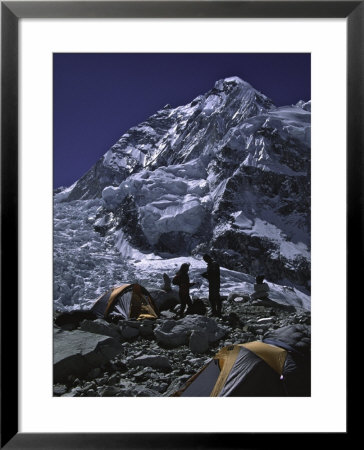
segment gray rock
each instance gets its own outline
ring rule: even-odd
[[[139,336],[139,327],[137,327],[131,326],[127,324],[121,328],[121,336],[125,339],[133,339]]]
[[[117,383],[118,383],[119,379],[120,379],[120,375],[118,373],[114,373],[114,374],[110,376],[107,382],[108,385],[113,385]]]
[[[110,360],[122,351],[121,344],[111,337],[93,333],[78,330],[70,331],[65,331],[58,329],[54,329],[54,345],[53,368],[54,382],[57,383],[67,379],[70,375],[83,378],[93,369],[101,366]]]
[[[161,394],[167,390],[168,386],[168,384],[164,382],[159,384],[158,383],[154,383],[147,388],[149,388],[160,393]]]
[[[92,382],[90,382],[86,383],[83,387],[83,391],[86,392],[89,390],[94,389],[96,387],[96,383]]]
[[[95,389],[90,389],[86,391],[86,396],[89,397],[94,397],[96,396],[96,392]]]
[[[120,379],[119,384],[119,388],[123,391],[129,391],[131,392],[133,388],[136,385],[130,381],[125,379]]]
[[[142,381],[146,380],[149,378],[150,374],[151,368],[145,368],[140,371],[134,374],[134,379],[139,382]]]
[[[155,390],[148,388],[145,386],[137,384],[125,379],[121,379],[118,386],[103,386],[98,388],[99,396],[106,396],[129,397],[151,397],[160,396],[161,394]]]
[[[156,327],[154,331],[158,344],[159,343],[172,348],[187,344],[188,340],[189,330],[188,330],[181,326],[180,321],[166,320]]]
[[[190,375],[183,375],[179,377],[172,381],[167,390],[163,393],[163,397],[168,397],[170,396],[180,389],[186,382],[190,377]]]
[[[158,397],[162,395],[158,392],[152,389],[144,387],[145,386],[139,386],[137,385],[133,391],[133,396],[138,397]]]
[[[120,339],[121,335],[119,329],[114,323],[110,323],[100,318],[95,320],[83,320],[80,325],[80,330],[84,331],[104,335],[112,337],[116,339]]]
[[[128,326],[137,329],[139,329],[143,322],[135,319],[130,319],[122,322],[122,326]]]
[[[189,344],[189,337],[193,331],[197,331],[206,332],[209,344],[215,343],[225,335],[227,330],[221,327],[219,327],[213,319],[204,316],[196,315],[189,315],[177,321],[167,320],[160,323],[159,324],[154,331],[158,343],[171,348]]]
[[[208,336],[207,332],[194,330],[191,334],[189,341],[189,347],[192,353],[196,354],[200,354],[206,352],[209,348],[209,343]]]
[[[100,397],[113,397],[120,393],[120,389],[118,387],[114,386],[105,386],[98,389]]]
[[[167,310],[168,311],[162,311],[160,314],[160,318],[163,319],[175,319],[176,317],[176,312]]]
[[[244,301],[244,302],[249,300],[249,294],[246,292],[233,292],[229,294],[227,299],[227,303],[231,303],[232,301],[239,302]]]
[[[205,360],[204,358],[191,358],[190,360],[189,358],[189,363],[197,366],[202,366],[204,364]]]
[[[157,369],[164,369],[171,370],[172,368],[170,362],[167,357],[163,356],[155,355],[146,355],[135,358],[134,360],[130,361],[130,366],[133,367],[139,366],[146,367],[151,367]]]

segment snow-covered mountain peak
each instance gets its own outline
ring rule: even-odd
[[[173,108],[168,104],[146,120],[128,130],[105,154],[88,173],[78,181],[68,196],[69,200],[99,197],[106,186],[118,186],[128,176],[145,168],[154,169],[162,165],[179,164],[201,158],[209,161],[224,141],[232,129],[243,124],[245,120],[276,109],[273,103],[265,96],[257,91],[248,83],[237,77],[229,77],[216,82],[214,87],[206,93],[200,95],[187,104]]]
[[[176,107],[167,105],[143,122],[129,129],[105,154],[88,173],[67,190],[57,193],[56,200],[100,199],[102,206],[95,219],[95,228],[115,241],[115,245],[122,254],[147,254],[177,256],[198,255],[209,250],[224,267],[248,273],[262,272],[272,279],[309,289],[310,252],[310,155],[311,121],[310,102],[299,102],[295,105],[276,107],[271,100],[239,77],[232,76],[216,82],[213,88],[186,104]]]
[[[232,76],[219,80],[215,83],[213,91],[218,91],[235,96],[242,98],[246,101],[257,102],[261,102],[265,103],[266,109],[270,109],[275,107],[272,101],[262,93],[258,91],[249,83],[236,76]]]
[[[222,79],[221,79],[215,82],[214,88],[220,90],[224,90],[232,86],[238,86],[253,89],[253,87],[247,82],[236,76],[231,76],[233,77],[229,77]]]

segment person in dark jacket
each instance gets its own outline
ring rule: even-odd
[[[183,263],[177,273],[173,279],[172,283],[179,286],[179,297],[181,305],[179,315],[182,317],[185,311],[186,305],[192,306],[192,302],[190,296],[190,291],[189,293],[190,288],[196,284],[194,283],[190,283],[189,274],[189,269],[190,263]]]
[[[207,271],[201,275],[208,280],[209,284],[209,300],[211,307],[212,315],[217,316],[221,316],[222,307],[220,293],[220,267],[218,263],[212,259],[210,255],[205,254],[203,257],[204,260],[207,264]]]

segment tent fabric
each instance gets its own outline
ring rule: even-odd
[[[283,369],[287,352],[283,349],[258,341],[249,343],[223,347],[209,363],[205,366],[187,382],[185,386],[174,394],[174,396],[209,396],[213,397],[236,396],[261,396],[284,395],[284,387],[279,379]]]
[[[217,396],[221,397],[232,396],[259,397],[284,396],[284,391],[283,386],[280,380],[280,377],[269,365],[253,352],[242,346],[235,363],[223,387]]]
[[[218,354],[215,358],[218,359],[219,365],[221,371],[214,387],[211,393],[212,397],[218,396],[228,378],[240,352],[240,348],[237,346],[230,346],[228,347],[224,347]]]
[[[275,345],[269,344],[260,341],[250,342],[251,343],[242,344],[244,347],[252,351],[267,363],[274,370],[280,375],[282,374],[287,355],[287,351],[283,348],[281,348]]]
[[[134,318],[139,320],[148,318],[149,319],[154,319],[158,318],[159,314],[158,310],[151,296],[145,288],[138,284],[124,284],[112,289],[98,298],[91,310],[99,317],[107,318],[111,315],[120,317],[126,319]]]
[[[219,377],[210,396],[257,395],[261,395],[268,396],[270,392],[282,392],[279,381],[279,377],[282,373],[287,353],[285,350],[259,341],[246,343],[224,348],[216,357],[223,360],[223,366]]]
[[[212,360],[206,365],[194,376],[187,382],[185,389],[181,392],[181,396],[193,397],[200,396],[208,397],[214,387],[216,380],[219,377],[220,371],[218,360]],[[194,384],[194,380],[198,377],[200,382]]]
[[[267,341],[257,341],[234,345],[222,348],[211,361],[189,380],[182,388],[171,396],[210,396],[214,397],[237,396],[254,396],[258,397],[287,396],[310,396],[310,327],[299,324],[272,331],[272,340],[268,334]]]
[[[109,290],[98,298],[92,307],[91,310],[97,317],[104,317],[104,315],[107,305],[109,299],[112,292],[112,290]]]
[[[288,351],[300,353],[295,349],[288,344],[279,340],[275,339],[264,339],[263,342],[267,344],[269,344],[280,347],[287,350]]]
[[[311,329],[310,325],[304,324],[295,324],[267,332],[263,337],[263,342],[280,342],[281,347],[289,348],[283,371],[283,381],[286,389],[290,396],[303,397],[311,396]]]
[[[118,309],[121,313],[130,309],[131,295],[126,295],[131,292],[126,289],[132,285],[128,284],[125,284],[116,288],[112,291],[108,300],[107,306],[105,311],[105,315],[107,315],[114,309],[116,305],[114,305],[117,299],[117,305]]]

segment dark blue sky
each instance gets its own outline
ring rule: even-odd
[[[53,124],[54,164],[54,187],[68,186],[79,178],[131,127],[140,123],[168,103],[174,107],[188,103],[197,96],[211,89],[217,80],[232,76],[239,76],[271,99],[277,106],[293,104],[301,99],[308,101],[311,97],[311,75],[310,54],[214,53],[137,54],[127,53],[114,54],[110,53],[56,53],[53,57],[53,92],[54,120]]]

